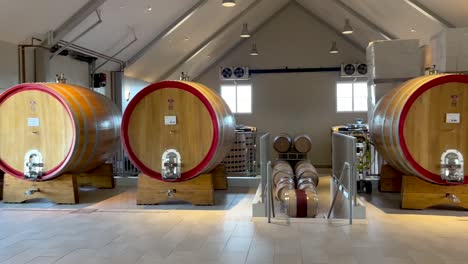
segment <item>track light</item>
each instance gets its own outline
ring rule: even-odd
[[[250,54],[251,56],[255,56],[259,55],[256,45],[256,43],[252,43],[252,46]]]
[[[340,53],[339,52],[339,51],[337,47],[336,41],[333,41],[332,44],[331,48],[329,52],[329,53],[334,54]]]
[[[350,23],[350,21],[351,20],[347,19],[346,18],[345,23],[342,33],[345,34],[352,34],[354,30],[353,29]]]
[[[244,23],[243,26],[240,36],[242,38],[249,38],[251,36],[248,29],[248,24],[246,23]]]
[[[222,5],[225,7],[232,7],[236,5],[236,4],[235,0],[222,0]]]

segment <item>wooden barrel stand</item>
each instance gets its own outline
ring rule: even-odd
[[[441,205],[450,205],[462,207],[468,210],[468,185],[439,185],[430,183],[415,176],[403,176],[401,195],[401,209],[423,209],[434,206]],[[449,197],[453,195],[460,200],[456,202]]]
[[[181,200],[192,203],[194,205],[214,205],[214,192],[213,177],[211,173],[202,174],[192,179],[180,182],[170,182],[158,180],[144,174],[139,174],[137,189],[137,204],[142,205],[159,204],[167,201],[176,200]]]
[[[113,169],[111,164],[104,164],[86,173],[74,174],[62,174],[61,176],[45,181],[31,181],[18,178],[5,173],[4,179],[3,192],[3,202],[8,203],[21,203],[31,199],[44,198],[59,204],[75,204],[79,202],[79,187],[93,187],[101,189],[115,188],[113,173]],[[25,192],[35,189],[39,191],[34,192],[29,195]]]
[[[389,165],[385,164],[386,165],[382,165],[380,178],[378,187],[380,192],[394,192],[399,193],[401,190],[402,180],[402,176],[401,172],[398,171],[393,168]]]

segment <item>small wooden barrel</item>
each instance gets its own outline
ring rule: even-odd
[[[314,217],[317,215],[318,205],[318,198],[317,193],[309,190],[295,190],[289,190],[285,198],[284,198],[287,205],[287,212],[290,217]]]
[[[273,147],[277,152],[281,153],[284,153],[290,150],[292,146],[292,139],[288,134],[284,133],[283,133],[276,137],[275,138],[273,143]]]
[[[300,153],[307,153],[311,150],[312,144],[312,142],[309,136],[304,134],[303,134],[295,137],[293,142],[295,150]]]
[[[310,162],[310,161],[305,160],[297,163],[295,167],[296,176],[300,179],[307,178],[311,178],[315,186],[318,186],[319,180],[319,175],[315,168]]]
[[[285,199],[287,191],[292,190],[294,190],[294,180],[286,177],[287,178],[281,178],[276,186],[275,191],[275,197],[280,201],[286,201],[283,199]]]
[[[452,184],[441,179],[441,156],[446,150],[453,149],[458,151],[466,158],[468,151],[467,125],[468,121],[468,75],[429,75],[410,80],[402,84],[382,97],[375,107],[370,129],[372,139],[378,151],[389,164],[406,175],[418,176],[425,180],[439,184]],[[458,121],[447,121],[449,112],[458,117]],[[468,176],[465,168],[464,183],[468,185]]]
[[[89,171],[103,163],[111,157],[120,143],[120,128],[121,116],[120,112],[110,99],[89,89],[69,84],[45,83],[25,83],[10,88],[0,95],[0,166],[7,174],[20,178],[24,178],[25,171],[29,171],[25,161],[27,155],[30,160],[33,156],[37,164],[42,164],[42,170],[42,174],[38,180],[46,180],[54,178],[66,173],[77,173]]]
[[[196,177],[201,174],[210,171],[222,162],[235,140],[235,119],[224,100],[211,89],[199,83],[180,81],[162,81],[148,86],[135,95],[125,110],[122,122],[122,141],[130,159],[139,170],[146,175],[159,180],[164,180],[161,174],[163,167],[161,161],[166,152],[179,153],[181,162],[180,177],[170,181],[183,181]]]
[[[282,177],[283,178],[288,177],[288,178],[294,178],[294,174],[293,170],[291,166],[288,162],[284,161],[277,161],[273,167],[272,172],[273,183],[276,185]]]
[[[297,188],[297,189],[302,190],[310,190],[315,192],[317,191],[316,186],[312,179],[310,178],[304,178],[299,180],[298,179]]]

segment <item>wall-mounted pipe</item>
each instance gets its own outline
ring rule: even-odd
[[[123,47],[115,53],[109,58],[104,61],[104,62],[99,65],[94,69],[93,74],[99,69],[106,64],[112,59],[119,55],[119,54],[125,50],[138,40],[138,39],[134,30],[132,29],[131,29],[133,33],[134,39],[129,43]],[[119,69],[122,70],[124,69]]]
[[[51,60],[56,56],[62,52],[63,50],[67,49],[69,45],[73,44],[74,42],[93,29],[102,22],[101,16],[99,11],[97,10],[95,11],[98,17],[98,20],[70,41],[69,41],[67,45],[63,46],[53,53],[49,58],[49,60]]]
[[[301,73],[322,72],[339,72],[341,71],[341,67],[334,67],[314,68],[289,68],[285,67],[287,68],[269,69],[250,69],[249,72],[251,75],[258,74],[266,74],[285,73]]]
[[[120,65],[120,69],[123,70],[125,65],[125,61],[120,60],[98,52],[88,49],[84,47],[73,44],[69,44],[71,45],[68,45],[68,49],[83,53],[88,55],[93,56],[111,61]],[[58,42],[61,45],[65,45],[69,43],[67,42],[62,40]]]

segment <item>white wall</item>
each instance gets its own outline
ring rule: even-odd
[[[88,63],[81,61],[76,60],[68,56],[62,56],[60,55],[56,56],[51,60],[49,59],[52,53],[47,50],[37,49],[37,82],[55,82],[56,74],[64,73],[67,83],[81,86],[85,87],[89,87],[89,70]]]
[[[122,110],[126,110],[125,109],[130,101],[134,96],[137,93],[150,84],[149,82],[126,76],[125,75],[124,80],[122,92]],[[126,99],[129,98],[129,100]]]
[[[17,51],[17,46],[11,43],[0,41],[0,92],[5,89],[15,85],[18,83],[18,74]]]
[[[367,113],[336,113],[335,95],[336,91],[336,82],[339,78],[339,72],[326,72],[322,73],[300,73],[253,75],[250,81],[253,86],[253,114],[236,114],[237,124],[257,126],[260,131],[268,131],[275,135],[284,132],[293,134],[306,133],[311,135],[313,142],[313,150],[309,156],[314,165],[331,165],[331,126],[339,124],[351,123],[358,117],[366,118]],[[344,62],[365,62],[365,53],[356,49],[342,38],[319,22],[295,5],[291,5],[253,36],[259,50],[260,56],[252,56],[248,55],[251,45],[251,40],[246,41],[204,74],[198,78],[198,81],[207,85],[218,92],[221,82],[218,77],[218,70],[220,66],[228,66],[245,65],[253,69],[264,68],[335,67]],[[332,40],[336,40],[340,53],[336,55],[328,53]]]

